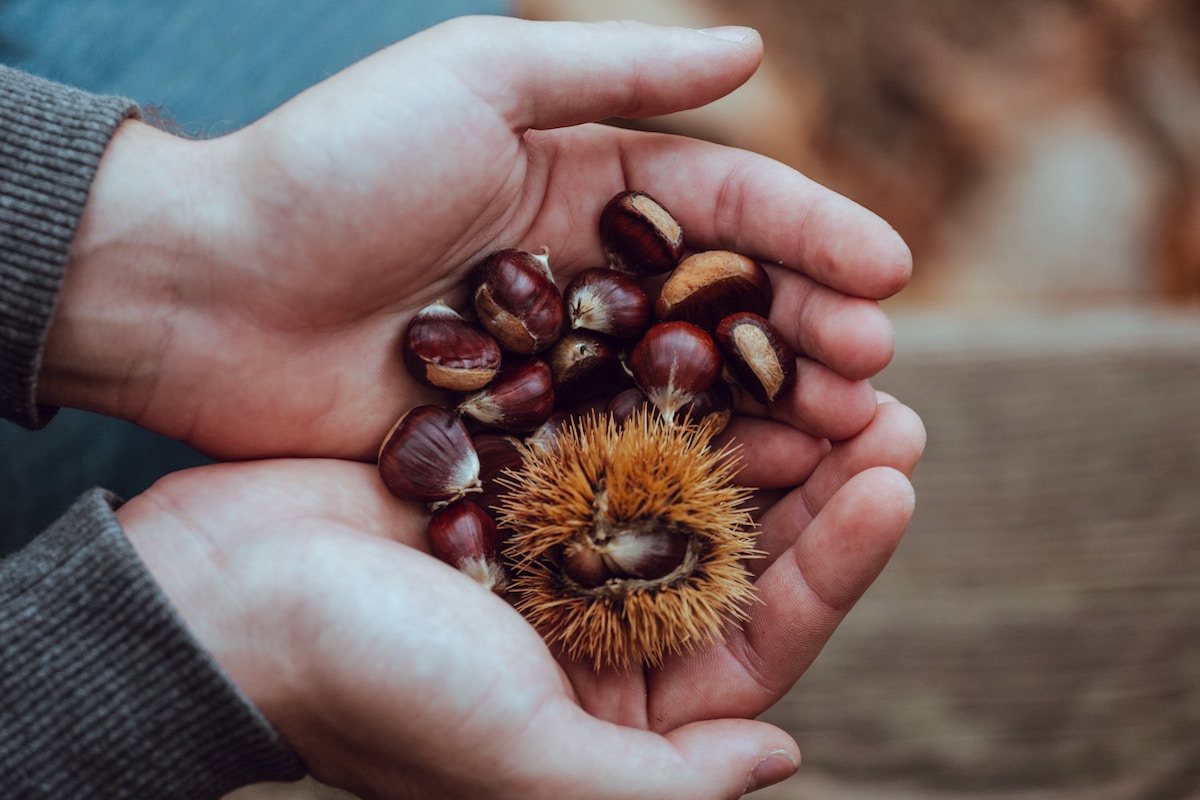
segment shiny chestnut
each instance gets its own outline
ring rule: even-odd
[[[613,269],[598,267],[582,271],[569,282],[563,293],[564,303],[570,328],[585,329],[621,339],[635,339],[641,336],[651,323],[652,305],[642,285],[629,274]]]
[[[551,370],[545,362],[535,357],[505,365],[489,385],[463,399],[458,406],[459,411],[487,425],[512,433],[525,433],[536,428],[548,419],[554,408],[554,395]]]
[[[413,409],[399,419],[385,438],[378,454],[378,469],[385,485],[391,493],[400,499],[431,504],[446,503],[480,490],[479,461],[466,427],[460,417],[452,411],[434,405],[423,405]]]
[[[721,374],[722,360],[720,352],[713,339],[705,331],[688,322],[676,321],[659,323],[651,327],[634,348],[629,359],[629,367],[637,385],[647,396],[656,409],[668,420],[673,421],[678,411],[697,396],[711,387]]]
[[[680,262],[661,289],[655,305],[655,317],[661,321],[683,320],[691,322],[712,333],[721,319],[735,312],[748,311],[765,316],[769,310],[774,295],[768,274],[757,261],[731,251],[717,250],[692,254]]]
[[[741,312],[725,317],[717,327],[716,339],[725,356],[726,362],[742,387],[760,403],[772,404],[789,390],[796,380],[796,355],[786,343],[777,328],[766,318],[753,313]]]
[[[501,351],[498,343],[492,336],[467,320],[445,303],[437,302],[426,307],[417,313],[407,326],[402,346],[402,354],[407,368],[412,376],[425,385],[455,391],[468,391],[481,388],[492,380],[501,366]]]
[[[519,354],[533,354],[549,348],[560,335],[564,324],[562,297],[550,270],[548,250],[537,256],[517,248],[507,248],[490,253],[472,272],[472,301],[479,321],[507,352]]]
[[[489,590],[501,590],[507,585],[507,579],[500,553],[502,534],[492,517],[482,506],[470,499],[460,499],[434,512],[428,524],[428,532],[430,547],[435,556],[466,574]]]
[[[477,496],[472,498],[489,511],[496,507],[507,489],[498,481],[506,472],[518,470],[521,466],[523,458],[523,449],[521,441],[512,435],[498,431],[482,431],[473,434],[471,438],[480,463],[480,479],[483,491]]]
[[[674,268],[682,255],[684,243],[682,227],[661,204],[647,193],[639,191],[624,191],[611,198],[602,210],[599,221],[600,239],[610,267],[641,276],[659,275]]]
[[[695,425],[707,425],[713,436],[719,434],[727,427],[732,418],[734,402],[733,392],[727,382],[722,379],[714,382],[708,389],[693,396],[689,402],[680,407],[676,417]]]
[[[609,399],[605,407],[605,412],[611,416],[617,424],[622,424],[631,417],[635,412],[648,406],[650,402],[645,393],[639,388],[635,386],[618,392]]]
[[[563,547],[561,559],[564,574],[583,588],[596,588],[613,579],[654,581],[666,578],[683,566],[688,551],[688,537],[670,527],[665,521],[648,520],[621,527],[600,527],[586,533],[582,532]]]
[[[557,402],[573,402],[612,393],[621,383],[628,384],[620,359],[620,351],[608,337],[586,330],[573,330],[566,333],[543,355],[551,370],[555,397]]]

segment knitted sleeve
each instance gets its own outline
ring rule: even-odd
[[[103,151],[120,122],[138,115],[137,107],[127,99],[83,93],[0,65],[0,416],[32,429],[45,425],[53,410],[36,406],[34,390],[41,354],[72,240]]]
[[[0,562],[0,796],[28,798],[104,797],[123,798],[216,798],[236,787],[258,781],[294,780],[304,775],[304,766],[189,633],[121,533],[112,496],[96,490],[83,497],[61,520],[18,553]],[[35,405],[35,377],[72,239],[103,150],[120,122],[138,113],[131,101],[82,93],[0,66],[0,415],[31,428],[45,424],[52,410]]]
[[[0,795],[35,800],[81,797],[211,799],[254,782],[296,780],[305,774],[296,756],[190,636],[126,540],[113,511],[116,499],[94,489],[33,543],[0,564]]]

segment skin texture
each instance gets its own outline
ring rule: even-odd
[[[40,373],[39,400],[121,416],[226,459],[247,459],[172,475],[118,510],[127,535],[193,632],[321,779],[367,797],[729,798],[791,774],[800,759],[796,745],[783,731],[752,719],[790,688],[886,563],[914,511],[910,476],[925,443],[918,417],[867,382],[892,356],[892,328],[876,303],[904,286],[912,269],[908,250],[888,225],[864,209],[764,157],[696,141],[589,124],[613,116],[641,117],[705,104],[748,79],[762,56],[758,34],[740,28],[717,35],[628,23],[576,24],[489,18],[454,20],[386,49],[318,85],[242,131],[209,142],[178,139],[133,121],[122,126],[105,155],[77,239]],[[648,671],[600,672],[556,658],[512,608],[425,552],[425,510],[389,497],[368,460],[400,412],[438,397],[405,375],[398,340],[412,314],[439,297],[462,308],[468,270],[493,248],[549,249],[558,283],[603,260],[594,223],[606,199],[627,187],[650,190],[681,221],[690,249],[732,248],[768,263],[777,296],[771,318],[801,356],[795,392],[769,410],[747,404],[727,433],[744,445],[743,481],[760,487],[761,546],[769,556],[754,565],[762,601],[724,643]]]

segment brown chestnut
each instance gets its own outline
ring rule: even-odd
[[[691,322],[712,333],[721,319],[734,312],[747,311],[766,316],[774,295],[768,274],[757,261],[730,251],[719,250],[695,253],[682,260],[662,287],[655,305],[656,318],[660,321],[683,320]]]
[[[740,384],[752,397],[764,404],[772,404],[794,385],[796,373],[796,355],[784,341],[781,332],[767,319],[754,313],[742,312],[725,317],[718,325],[716,338],[730,368]]]
[[[610,415],[618,425],[622,424],[631,417],[638,410],[646,407],[650,401],[644,392],[639,388],[635,386],[616,393],[610,398],[605,408],[605,412]]]
[[[428,522],[428,534],[431,549],[435,556],[466,574],[489,590],[500,591],[506,586],[507,580],[500,554],[502,536],[493,518],[483,507],[469,499],[460,499],[434,512]]]
[[[506,471],[520,469],[523,459],[521,442],[512,435],[496,431],[480,431],[472,435],[472,441],[480,462],[480,478],[482,490],[476,500],[484,508],[490,510],[497,506],[507,489],[498,480]]]
[[[439,301],[424,308],[416,314],[407,327],[402,347],[403,358],[411,375],[425,385],[455,391],[468,391],[481,388],[491,381],[501,366],[501,349],[494,338],[462,317],[459,313],[444,303]]]
[[[728,383],[724,380],[717,380],[706,390],[697,394],[677,411],[677,416],[692,424],[709,426],[712,435],[718,434],[724,430],[732,419],[734,400],[733,394]]]
[[[638,191],[624,191],[613,197],[603,208],[599,220],[599,230],[602,246],[611,268],[642,276],[658,275],[673,269],[679,261],[683,251],[683,232],[681,226],[663,206],[647,193]]]
[[[549,267],[548,249],[538,256],[513,247],[490,253],[472,272],[473,302],[479,321],[506,351],[519,354],[533,354],[549,348],[560,335],[564,324],[562,298]]]
[[[720,352],[711,337],[697,326],[687,322],[677,321],[660,323],[651,327],[634,348],[629,359],[629,367],[638,386],[647,396],[656,409],[669,421],[674,421],[677,412],[715,382],[721,374],[722,362]]]
[[[593,531],[579,533],[563,547],[561,558],[564,574],[584,588],[597,588],[612,579],[653,581],[665,578],[683,566],[688,550],[688,537],[670,527],[664,520],[646,520],[624,527],[609,528],[608,524],[600,524]]]
[[[378,469],[385,485],[393,495],[404,500],[434,504],[456,500],[468,493],[480,491],[479,462],[466,427],[460,417],[452,411],[433,405],[417,406],[400,418],[383,441],[378,457]]]
[[[599,267],[583,270],[568,283],[563,295],[568,320],[572,329],[585,329],[622,339],[636,339],[644,333],[651,321],[651,303],[645,291],[635,278],[626,273],[607,268]]]
[[[556,401],[563,402],[573,402],[612,393],[622,379],[628,384],[620,359],[620,352],[608,338],[590,331],[574,330],[566,333],[543,356],[550,367]]]
[[[573,422],[575,416],[572,412],[565,410],[559,410],[552,413],[548,420],[526,436],[523,441],[525,451],[534,449],[557,450],[559,437],[564,429]]]
[[[505,365],[491,384],[463,399],[458,407],[459,411],[487,425],[512,433],[525,433],[536,428],[547,420],[554,409],[554,396],[551,371],[547,363],[535,357]]]

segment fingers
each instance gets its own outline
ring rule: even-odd
[[[781,398],[766,411],[769,416],[804,431],[836,441],[843,440],[858,434],[871,420],[877,405],[875,393],[869,382],[862,380],[851,380],[823,364],[808,358],[800,358],[797,362],[797,372],[795,385],[790,395]]]
[[[913,513],[914,499],[911,486],[904,475],[892,468],[876,467],[854,476],[825,506],[788,551],[773,562],[757,582],[759,600],[751,610],[751,619],[721,647],[715,647],[696,657],[672,662],[658,678],[651,717],[670,727],[695,719],[738,715],[752,717],[764,711],[792,686],[820,651],[841,620],[884,567],[898,543]]]
[[[876,302],[845,295],[788,270],[774,268],[770,270],[774,292],[771,319],[789,344],[798,352],[831,367],[847,378],[864,379],[874,376],[890,362],[894,349],[894,326]]]
[[[822,510],[793,546],[770,566],[757,583],[761,599],[732,652],[770,691],[783,693],[800,677],[840,622],[884,568],[898,544],[912,516],[915,500],[910,482],[899,471],[878,466],[854,476]]]
[[[744,485],[764,489],[796,486],[804,482],[829,451],[829,444],[824,438],[807,434],[787,424],[760,418],[735,415],[730,425],[714,442],[714,446],[719,447],[732,443],[737,447],[739,464],[738,481]]]
[[[529,743],[538,750],[525,762],[544,764],[546,769],[524,797],[627,798],[695,800],[739,797],[745,792],[784,780],[795,772],[801,760],[795,742],[783,731],[767,723],[743,719],[720,719],[689,724],[662,735],[602,722],[581,713],[560,728],[569,734]]]
[[[768,566],[773,555],[785,552],[804,532],[806,528],[836,493],[856,475],[873,467],[888,467],[910,477],[925,447],[925,430],[920,418],[910,409],[897,402],[881,402],[870,423],[861,433],[846,441],[836,443],[825,458],[813,469],[807,480],[763,515],[761,520],[762,530],[757,546],[770,555],[752,566],[758,571]]]
[[[830,191],[788,166],[756,154],[703,142],[623,131],[622,154],[626,187],[647,189],[681,221],[689,249],[732,249],[764,262],[803,272],[818,282],[849,295],[876,300],[892,296],[906,284],[912,272],[912,254],[898,234],[881,218],[849,199]]]
[[[706,104],[732,91],[752,75],[762,58],[762,40],[752,29],[736,29],[731,40],[680,27],[660,27],[632,22],[575,23],[571,22],[535,22],[503,17],[475,17],[452,21],[434,29],[438,47],[445,51],[459,78],[493,105],[516,130],[557,128],[614,117],[639,117],[669,113]]]

